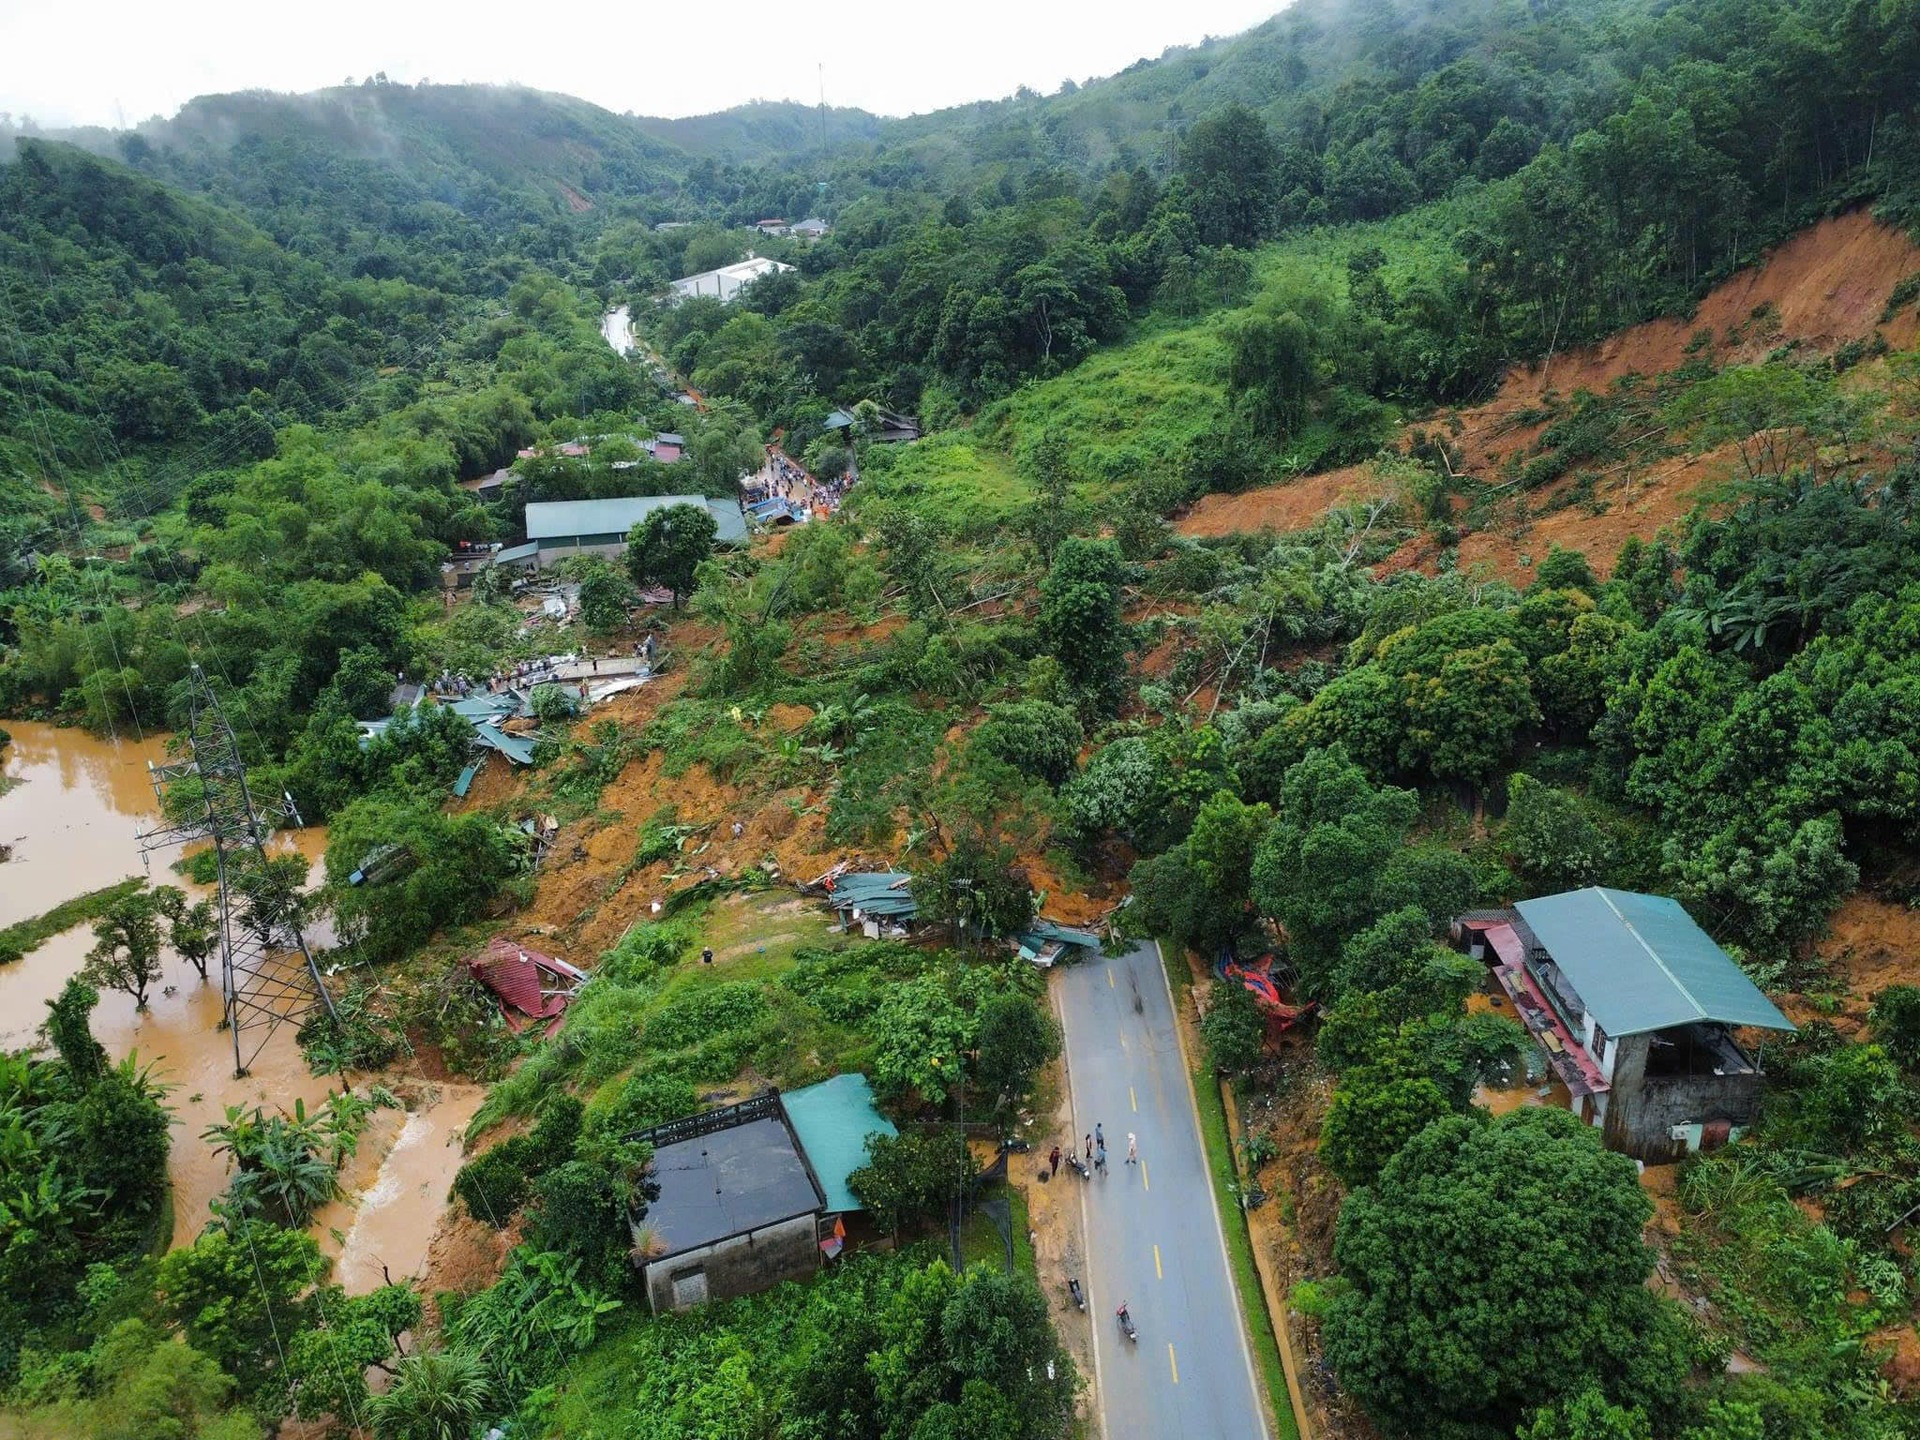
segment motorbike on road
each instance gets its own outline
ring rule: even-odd
[[[1086,1301],[1084,1293],[1080,1284],[1076,1277],[1070,1275],[1067,1279],[1067,1283],[1071,1297],[1077,1308],[1083,1313],[1086,1309]]]
[[[1127,1303],[1123,1301],[1116,1313],[1121,1331],[1128,1340],[1137,1343],[1138,1336],[1137,1329],[1131,1316]]]

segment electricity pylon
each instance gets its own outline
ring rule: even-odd
[[[317,1007],[336,1019],[337,1013],[300,927],[298,897],[273,880],[264,847],[272,828],[262,817],[301,824],[290,794],[274,805],[256,805],[248,786],[238,744],[219,701],[198,664],[190,670],[190,719],[187,735],[192,759],[148,768],[164,817],[170,792],[178,797],[174,808],[192,817],[139,834],[143,854],[195,840],[209,840],[216,860],[224,1006],[223,1024],[232,1034],[237,1076],[244,1076],[276,1028],[285,1021],[305,1022]]]

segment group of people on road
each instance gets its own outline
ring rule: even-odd
[[[1107,1173],[1107,1150],[1102,1123],[1096,1122],[1094,1130],[1083,1137],[1084,1163],[1093,1171],[1103,1174]],[[1124,1164],[1139,1164],[1137,1135],[1130,1131],[1127,1135],[1127,1152]],[[1058,1172],[1063,1152],[1057,1143],[1050,1152],[1047,1178],[1051,1179]]]

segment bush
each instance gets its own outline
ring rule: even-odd
[[[1023,700],[991,707],[988,719],[973,734],[971,745],[1054,787],[1073,774],[1082,736],[1079,720],[1069,709],[1040,700]]]
[[[536,1178],[572,1158],[583,1125],[583,1108],[578,1100],[563,1092],[550,1097],[543,1105],[538,1122],[528,1134],[501,1142],[460,1168],[451,1187],[474,1217],[502,1229],[525,1202]]]
[[[1230,1074],[1243,1072],[1258,1062],[1264,1050],[1266,1037],[1266,1020],[1254,996],[1239,982],[1223,981],[1213,985],[1207,1013],[1199,1026],[1212,1064],[1217,1071]]]
[[[1433,1081],[1423,1077],[1394,1077],[1371,1068],[1360,1068],[1343,1075],[1323,1121],[1319,1155],[1349,1189],[1372,1184],[1402,1146],[1436,1120],[1453,1112],[1447,1097]]]
[[[650,1049],[665,1051],[678,1050],[742,1034],[756,1025],[767,1012],[765,997],[756,983],[735,981],[702,987],[667,1002],[646,1025],[645,1040]]]
[[[1614,863],[1614,848],[1605,834],[1587,815],[1578,800],[1567,792],[1550,787],[1524,774],[1514,774],[1508,781],[1509,806],[1505,831],[1508,848],[1519,873],[1535,887],[1545,891],[1562,891],[1590,886],[1604,879]]]
[[[1894,985],[1883,990],[1873,1004],[1870,1016],[1874,1036],[1893,1059],[1906,1070],[1920,1070],[1920,987],[1909,985]]]

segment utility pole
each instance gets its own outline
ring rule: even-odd
[[[137,835],[143,854],[193,840],[210,840],[217,867],[224,1008],[222,1024],[233,1036],[236,1077],[243,1077],[275,1029],[284,1021],[304,1022],[318,1008],[336,1020],[337,1013],[300,927],[297,897],[274,894],[264,845],[273,828],[262,817],[302,824],[291,796],[283,793],[279,805],[257,806],[249,789],[236,738],[199,664],[190,667],[189,760],[147,768],[164,818],[161,826]],[[175,794],[191,817],[174,824],[165,823],[168,794]]]

